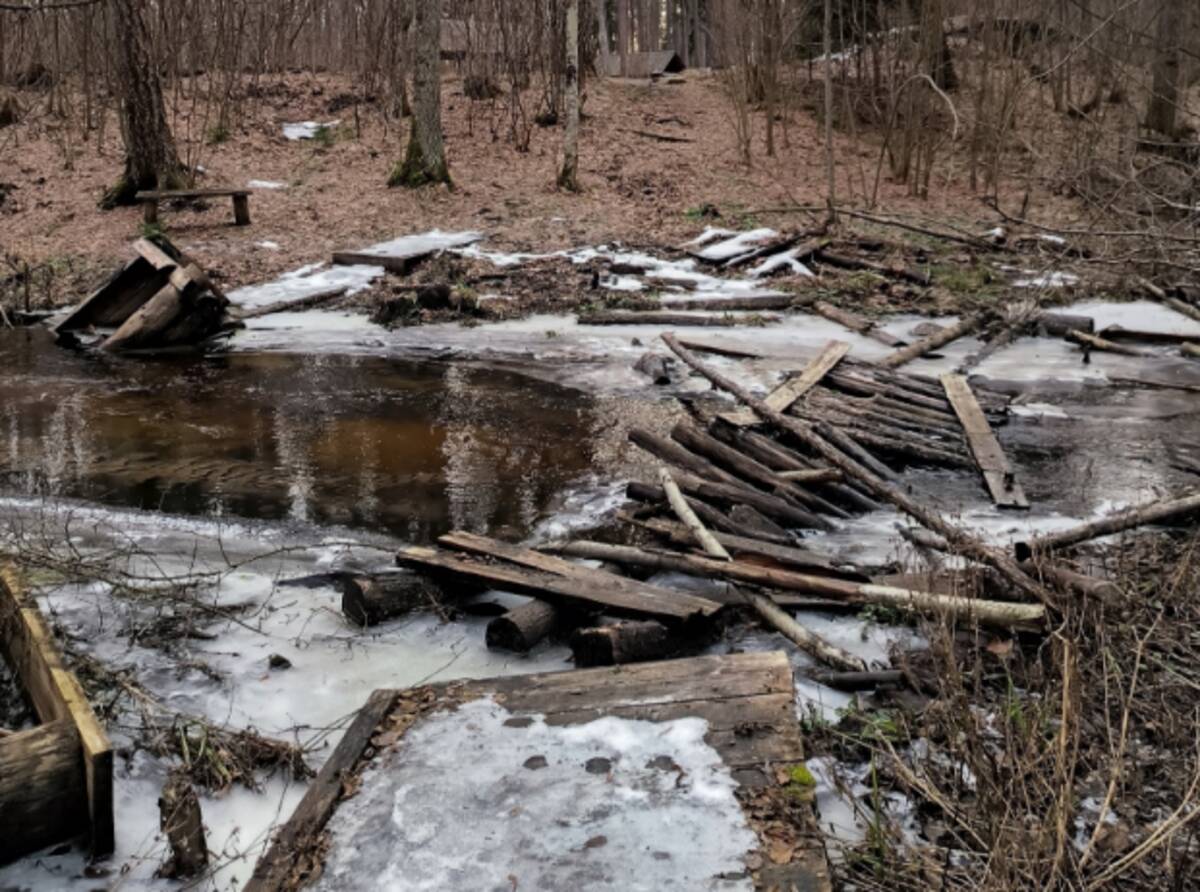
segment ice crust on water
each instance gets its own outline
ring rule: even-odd
[[[704,741],[708,722],[695,717],[659,723],[607,717],[581,725],[552,728],[538,715],[527,728],[505,726],[512,714],[492,699],[483,699],[425,718],[409,730],[396,750],[383,754],[366,772],[358,795],[342,804],[330,822],[330,855],[317,890],[561,889],[679,890],[748,890],[754,887],[748,876],[723,879],[745,873],[744,859],[758,844],[734,796],[735,784],[717,752]],[[596,757],[609,760],[607,771],[592,774],[584,766]],[[525,767],[528,760],[541,756],[546,767]]]

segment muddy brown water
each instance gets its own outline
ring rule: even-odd
[[[281,354],[133,359],[76,353],[57,347],[43,331],[0,332],[0,491],[10,495],[64,497],[191,515],[230,516],[358,527],[424,542],[456,526],[505,536],[524,535],[563,490],[622,462],[624,433],[616,419],[632,414],[572,390],[496,369],[366,357]]]

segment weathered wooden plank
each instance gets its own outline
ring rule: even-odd
[[[14,572],[8,567],[0,567],[0,648],[21,680],[42,723],[67,720],[74,724],[82,750],[82,763],[86,784],[86,801],[76,804],[80,809],[86,804],[91,826],[91,851],[97,857],[113,852],[115,839],[113,813],[113,750],[106,733],[94,714],[83,690],[75,676],[66,669],[50,632],[36,606],[21,600],[21,588]]]
[[[149,300],[167,283],[172,267],[157,268],[139,256],[128,263],[91,294],[53,330],[63,333],[80,330],[92,326],[104,328],[119,325]]]
[[[850,346],[846,342],[833,340],[826,345],[818,356],[811,361],[800,374],[795,377],[785,381],[766,396],[764,401],[776,411],[785,412],[798,400],[806,394],[822,380],[849,352]],[[752,410],[742,409],[721,416],[724,421],[739,427],[751,426],[758,423],[758,417]]]
[[[0,865],[56,843],[67,841],[88,831],[88,813],[82,806],[86,799],[86,783],[80,751],[79,736],[72,721],[64,718],[0,739]]]
[[[603,586],[576,576],[562,576],[515,566],[473,560],[445,551],[419,546],[402,546],[397,555],[397,564],[436,573],[443,572],[486,583],[504,590],[539,597],[552,603],[565,602],[570,605],[592,606],[623,614],[655,616],[677,621],[684,621],[696,616],[710,616],[722,607],[715,602],[682,592],[662,590],[666,594],[660,595],[642,590],[634,591],[620,585]]]
[[[343,782],[353,774],[378,726],[392,709],[398,694],[393,690],[378,690],[373,693],[342,737],[332,755],[309,787],[296,810],[279,831],[266,853],[259,860],[243,892],[271,892],[286,888],[296,888],[312,875],[316,854],[312,850],[319,834],[327,823],[343,793]]]
[[[425,259],[432,255],[434,251],[426,251],[414,254],[386,255],[363,252],[341,251],[333,253],[332,260],[334,265],[364,265],[381,267],[390,272],[400,275],[405,275],[409,273]]]
[[[965,377],[960,375],[948,374],[941,378],[948,399],[959,417],[971,452],[996,505],[1001,507],[1026,508],[1030,506],[1021,486],[1015,479],[1014,472],[974,395]]]

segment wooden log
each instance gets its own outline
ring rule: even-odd
[[[865,582],[870,580],[863,574],[856,571],[835,566],[826,558],[814,552],[792,546],[779,545],[761,540],[713,530],[713,535],[722,546],[735,557],[744,558],[749,562],[769,563],[818,574]],[[676,545],[686,547],[693,544],[694,540],[683,525],[667,520],[655,518],[634,521],[627,519],[640,527],[661,536]]]
[[[525,654],[547,637],[559,626],[562,614],[561,609],[544,601],[533,599],[527,603],[508,610],[505,614],[490,621],[486,630],[486,644],[489,649],[506,650]]]
[[[634,370],[648,377],[656,386],[663,386],[672,383],[667,359],[658,354],[648,352],[639,358],[634,366]]]
[[[577,315],[577,323],[583,325],[648,325],[682,327],[732,327],[740,325],[762,325],[782,322],[779,316],[756,314],[744,317],[727,314],[717,315],[689,315],[681,313],[655,312],[604,311]]]
[[[170,773],[158,801],[160,816],[160,829],[166,836],[171,853],[169,860],[158,871],[158,876],[174,879],[194,878],[205,872],[209,862],[207,845],[199,799],[185,769],[176,769]]]
[[[884,358],[880,364],[887,368],[894,369],[950,343],[955,340],[978,329],[985,322],[986,314],[977,314],[965,318],[920,341],[903,348]]]
[[[879,670],[860,672],[821,672],[815,673],[810,677],[819,683],[839,690],[850,691],[856,691],[867,690],[883,686],[900,686],[906,684],[905,674],[900,670]]]
[[[0,866],[53,844],[69,840],[88,831],[88,811],[80,806],[88,800],[78,732],[70,720],[64,718],[13,734],[0,741]]]
[[[759,593],[740,591],[740,595],[769,625],[817,659],[839,668],[865,669],[865,663],[842,649],[835,646],[803,627],[777,605]],[[670,475],[664,473],[661,478],[669,500],[678,517],[708,555],[716,559],[710,563],[725,566],[732,562],[729,553],[704,527],[697,517],[691,512]]]
[[[731,508],[728,515],[730,519],[759,535],[766,535],[775,540],[787,541],[789,537],[785,529],[753,508],[747,505],[736,505]]]
[[[1090,334],[1077,330],[1071,330],[1065,335],[1066,339],[1082,346],[1087,350],[1094,350],[1138,357],[1147,355],[1142,351],[1122,345],[1095,335]]]
[[[723,560],[586,541],[575,541],[552,547],[555,553],[582,558],[606,560],[621,564],[683,573],[704,578],[722,578],[756,585],[769,589],[781,589],[862,604],[876,604],[918,613],[934,612],[1002,627],[1033,625],[1045,619],[1044,605],[966,598],[810,575],[738,561]]]
[[[730,379],[710,368],[681,346],[672,334],[666,332],[662,339],[680,359],[707,378],[715,385],[743,401],[782,432],[792,435],[837,468],[864,485],[874,495],[890,503],[928,528],[940,534],[967,556],[994,566],[1020,590],[1045,604],[1052,602],[1049,592],[1038,582],[1032,578],[1009,556],[950,523],[938,512],[927,508],[900,489],[877,476],[860,463],[848,457],[826,439],[822,430],[772,410],[761,401]]]
[[[994,502],[998,507],[1029,509],[1029,503],[1004,452],[977,402],[965,376],[947,374],[941,379],[948,398],[958,415],[977,466],[985,481]]]
[[[899,278],[905,281],[924,287],[928,287],[933,283],[927,275],[914,272],[900,265],[888,266],[863,259],[835,253],[825,249],[817,250],[815,255],[816,259],[829,265],[844,269],[870,271],[889,278]]]
[[[1200,309],[1184,301],[1174,297],[1164,297],[1163,302],[1164,304],[1177,312],[1195,321],[1200,321]]]
[[[852,394],[876,398],[882,406],[898,406],[919,413],[931,413],[930,417],[940,419],[953,424],[956,419],[942,391],[936,398],[919,391],[906,389],[891,382],[872,380],[858,374],[841,373],[835,372],[828,376],[827,383],[832,387]]]
[[[1172,520],[1200,511],[1200,492],[1194,492],[1188,495],[1171,499],[1162,500],[1149,504],[1116,512],[1104,518],[1067,529],[1048,534],[1016,544],[1015,549],[1018,559],[1023,560],[1105,536],[1168,520]]]
[[[139,256],[125,265],[87,298],[61,322],[53,329],[57,334],[85,329],[92,326],[103,328],[120,325],[163,288],[167,282],[172,268],[160,269]]]
[[[814,313],[839,324],[861,335],[872,338],[887,346],[896,347],[902,346],[906,342],[877,327],[873,322],[865,318],[841,309],[825,301],[813,301],[809,307]]]
[[[696,455],[675,441],[656,435],[644,430],[634,428],[630,430],[627,436],[630,441],[659,459],[686,470],[700,478],[737,485],[742,485],[736,476],[717,467],[705,458]]]
[[[796,402],[816,386],[845,356],[849,350],[849,344],[836,340],[828,343],[818,356],[797,376],[785,381],[767,395],[764,401],[778,411],[785,412]],[[734,426],[750,426],[757,423],[757,417],[749,410],[743,409],[736,412],[724,414],[723,419]]]
[[[184,311],[184,297],[174,285],[168,283],[100,345],[100,349],[111,352],[154,346],[158,336],[177,320]]]
[[[235,310],[231,315],[240,320],[248,320],[283,312],[297,312],[311,309],[325,305],[345,295],[348,289],[346,285],[340,287],[328,289],[306,297],[293,300],[275,302],[266,306],[250,310]]]
[[[658,307],[665,311],[711,311],[715,312],[738,311],[758,312],[788,310],[796,304],[795,295],[760,295],[741,297],[685,298],[670,298],[659,300]]]
[[[680,475],[679,485],[686,494],[695,498],[731,505],[746,504],[790,528],[829,529],[831,524],[821,518],[779,497],[739,485],[733,485],[704,480],[688,475]]]
[[[672,438],[690,450],[701,454],[728,469],[742,480],[795,501],[814,511],[821,511],[845,519],[849,514],[824,500],[807,492],[797,484],[779,478],[772,470],[690,425],[681,423],[672,430]],[[826,522],[821,520],[823,530],[833,528]]]
[[[843,478],[842,473],[836,469],[828,468],[786,471],[777,471],[777,476],[781,479],[801,484],[816,484],[840,482]]]
[[[1185,343],[1181,345],[1181,355],[1190,358],[1200,359],[1200,344],[1190,343]]]
[[[403,546],[397,553],[397,563],[414,569],[486,583],[500,589],[585,609],[597,609],[621,615],[650,616],[682,621],[714,614],[722,606],[716,602],[684,593],[645,586],[656,594],[633,592],[623,586],[602,587],[580,579],[466,558],[449,552],[418,546]]]
[[[1095,322],[1093,317],[1058,313],[1041,313],[1034,319],[1035,327],[1049,336],[1063,337],[1073,330],[1077,330],[1087,333],[1095,333]]]
[[[666,626],[654,621],[627,621],[599,627],[578,630],[571,636],[570,645],[576,668],[585,668],[628,664],[668,658],[678,651],[680,641]]]
[[[858,437],[820,420],[812,422],[812,427],[823,439],[828,444],[836,448],[844,456],[856,462],[880,478],[886,480],[899,480],[899,475],[865,448]]]
[[[431,250],[412,254],[402,255],[385,255],[363,252],[343,251],[335,252],[332,256],[332,264],[337,265],[346,265],[355,266],[360,265],[381,267],[388,271],[397,275],[406,275],[410,273],[425,260],[432,256],[435,252]]]
[[[679,342],[689,349],[704,353],[723,356],[728,358],[743,359],[764,359],[763,354],[743,349],[730,347],[725,345],[713,345],[692,341],[682,340]]]
[[[873,449],[879,452],[937,466],[968,468],[975,467],[964,450],[945,443],[939,443],[928,436],[919,437],[884,420],[871,420],[861,416],[823,411],[797,413],[797,416],[813,423],[825,423],[853,439],[861,447]]]
[[[347,575],[340,580],[342,596],[341,608],[344,615],[354,625],[362,627],[374,626],[432,604],[429,585],[427,581],[408,573],[392,573],[372,575]]]
[[[1043,560],[1036,561],[1036,565],[1030,568],[1030,573],[1035,573],[1064,589],[1081,595],[1107,605],[1116,605],[1125,597],[1119,586],[1108,580],[1087,575]]]
[[[791,537],[782,537],[767,533],[758,529],[749,528],[734,521],[716,508],[699,499],[688,497],[688,505],[709,525],[731,534],[781,545],[790,545],[792,541]],[[626,495],[632,500],[655,505],[667,505],[666,494],[660,486],[636,481],[631,481],[627,486]]]

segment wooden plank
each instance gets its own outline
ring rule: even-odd
[[[157,269],[143,258],[138,257],[128,263],[91,294],[61,322],[54,328],[55,332],[69,332],[84,329],[90,326],[105,328],[118,326],[148,301],[167,283],[171,268]]]
[[[971,452],[996,505],[1000,507],[1026,508],[1030,506],[1021,486],[1015,479],[1014,472],[974,395],[965,377],[960,375],[948,374],[941,378],[947,396],[961,423]]]
[[[86,782],[80,752],[79,736],[72,722],[64,718],[0,739],[0,864],[4,864],[53,844],[68,841],[88,831],[88,813],[82,806],[86,796]]]
[[[312,874],[308,872],[316,855],[312,848],[343,794],[343,784],[355,771],[376,729],[392,709],[398,694],[392,690],[380,690],[373,693],[340,740],[334,752],[309,787],[296,810],[275,836],[268,850],[257,863],[252,877],[244,888],[244,892],[260,892],[297,887]]]
[[[767,395],[764,401],[776,411],[785,412],[798,400],[806,394],[822,380],[846,355],[850,349],[849,343],[833,340],[826,345],[818,356],[813,359],[798,376],[785,381]],[[752,410],[742,409],[721,415],[722,420],[739,427],[751,426],[758,423],[758,417]]]
[[[364,265],[381,267],[397,275],[407,275],[423,260],[432,255],[435,251],[427,251],[415,254],[399,255],[384,255],[362,252],[341,251],[333,253],[332,262],[336,265]]]
[[[682,592],[669,591],[669,597],[644,591],[631,591],[623,586],[602,587],[592,581],[531,570],[511,565],[489,563],[422,546],[402,546],[397,553],[397,564],[433,573],[446,572],[513,592],[541,598],[550,602],[615,611],[622,615],[651,616],[678,621],[685,621],[697,616],[711,616],[723,606],[710,600]]]
[[[142,202],[181,199],[220,197],[248,196],[254,194],[251,189],[231,189],[213,188],[211,189],[179,190],[150,190],[140,191],[135,194],[135,201]]]
[[[91,849],[94,856],[108,855],[114,849],[113,796],[113,750],[106,733],[96,717],[77,679],[66,669],[50,632],[35,604],[22,602],[20,585],[11,567],[0,567],[0,647],[27,690],[36,712],[43,724],[66,719],[74,724],[81,746],[87,796],[86,804],[91,824]]]

